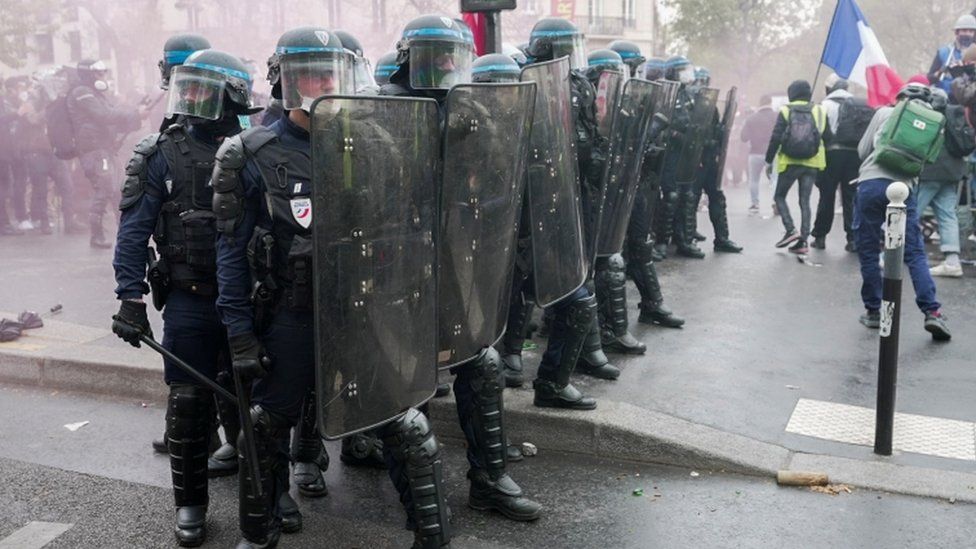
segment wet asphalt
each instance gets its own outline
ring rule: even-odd
[[[546,452],[510,466],[511,473],[529,495],[545,504],[546,514],[534,524],[518,523],[467,509],[464,450],[452,442],[445,447],[447,497],[452,509],[456,548],[485,548],[812,547],[874,548],[879,547],[968,547],[976,534],[972,505],[859,490],[832,496],[803,489],[777,487],[772,480],[671,467],[636,465]],[[46,548],[142,548],[175,547],[171,533],[172,505],[166,458],[152,453],[148,442],[162,423],[163,410],[153,404],[0,385],[0,541],[32,520],[73,525]],[[334,461],[327,472],[328,496],[314,501],[296,495],[305,517],[304,531],[283,538],[280,548],[409,548],[413,537],[403,529],[403,514],[385,472],[350,468],[337,461],[337,445],[328,445]],[[207,547],[232,547],[236,541],[236,477],[212,480]],[[63,425],[82,421],[91,422],[72,433]]]

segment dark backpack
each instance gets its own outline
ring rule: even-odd
[[[848,98],[839,104],[837,129],[834,134],[832,143],[838,145],[854,148],[858,146],[870,123],[875,113],[875,109],[868,105],[864,99],[858,98]]]
[[[944,145],[948,153],[957,158],[963,158],[973,153],[976,149],[976,132],[966,119],[965,110],[963,107],[956,105],[949,105],[945,113],[946,117],[945,140]]]
[[[78,149],[73,126],[68,106],[68,99],[67,94],[59,97],[49,103],[45,108],[45,120],[48,140],[56,157],[63,160],[69,160],[78,156]]]
[[[813,112],[813,105],[808,104],[804,105],[787,105],[789,117],[781,146],[782,153],[791,158],[799,160],[805,160],[815,157],[819,151],[821,143],[821,133],[817,126]]]

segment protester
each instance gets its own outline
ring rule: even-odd
[[[970,14],[966,14],[959,17],[954,26],[955,40],[951,43],[938,49],[928,72],[927,76],[930,83],[939,87],[948,93],[951,87],[952,81],[956,75],[952,74],[952,69],[962,64],[962,52],[973,44],[976,37],[976,17]]]
[[[852,183],[856,179],[860,162],[857,152],[857,146],[875,112],[863,99],[855,98],[848,90],[848,81],[833,74],[826,81],[826,96],[821,105],[827,115],[829,128],[833,137],[826,150],[826,169],[819,174],[816,183],[820,196],[812,234],[814,238],[812,247],[825,250],[827,235],[833,226],[836,194],[840,188],[843,214],[843,224],[847,242],[845,249],[849,252],[855,251],[854,237],[852,228],[853,202],[856,189]]]
[[[804,80],[795,80],[788,88],[789,103],[780,110],[767,148],[765,159],[767,176],[772,173],[774,159],[779,173],[774,199],[785,229],[785,234],[775,245],[778,249],[793,244],[788,251],[803,255],[809,251],[807,241],[810,234],[811,217],[810,196],[819,172],[826,168],[825,140],[829,141],[831,136],[825,111],[822,107],[811,103],[812,92],[810,83]],[[799,182],[799,203],[801,211],[801,229],[797,232],[786,201],[790,189],[795,182]]]
[[[768,94],[761,97],[758,110],[748,116],[743,125],[740,135],[740,139],[748,144],[748,176],[750,196],[750,203],[749,214],[759,214],[759,186],[763,171],[765,151],[777,117],[771,106],[771,98]]]
[[[931,268],[931,275],[956,278],[964,276],[959,254],[960,250],[960,238],[956,207],[958,203],[958,187],[967,170],[966,157],[972,153],[976,147],[976,135],[966,119],[964,108],[958,105],[948,105],[948,95],[940,88],[934,88],[932,95],[932,107],[946,115],[945,144],[936,162],[925,167],[921,173],[918,194],[918,211],[923,214],[931,203],[935,212],[940,240],[940,249],[945,257],[944,262]]]
[[[915,178],[905,176],[880,163],[878,153],[883,131],[895,108],[882,106],[876,113],[858,147],[862,164],[860,168],[854,220],[854,225],[862,279],[861,295],[866,311],[860,318],[860,322],[870,328],[879,328],[881,319],[880,310],[882,303],[882,275],[879,263],[880,245],[888,201],[886,193],[888,185],[895,181],[904,181],[912,191],[907,200],[904,260],[908,267],[916,294],[916,304],[925,315],[924,328],[932,334],[933,340],[948,341],[951,335],[936,295],[936,286],[930,273],[920,229],[917,203],[918,195]],[[917,100],[927,103],[931,100],[931,90],[927,87],[914,82],[906,85],[898,95],[899,101]]]

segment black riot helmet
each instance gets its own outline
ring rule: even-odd
[[[226,111],[236,114],[253,114],[260,111],[260,108],[253,108],[251,102],[252,78],[245,64],[237,57],[219,50],[205,49],[193,53],[180,65],[172,68],[167,109],[169,115],[183,115],[199,119],[210,120],[220,119]]]
[[[619,54],[623,61],[630,69],[630,76],[636,76],[636,72],[638,67],[645,62],[645,58],[637,44],[631,41],[625,40],[615,40],[608,45],[608,48]]]
[[[365,89],[374,88],[377,86],[369,60],[364,55],[364,51],[362,45],[356,37],[347,31],[341,30],[332,31],[340,40],[344,48],[352,54],[353,61],[354,88],[357,92]]]
[[[590,53],[587,58],[588,72],[594,72],[613,71],[624,72],[624,63],[620,55],[612,49],[598,49]]]
[[[519,82],[520,78],[520,68],[516,61],[506,54],[494,53],[482,56],[475,60],[472,66],[472,81],[480,83],[508,83]]]
[[[81,83],[92,87],[99,91],[104,91],[108,89],[108,81],[109,69],[103,61],[92,59],[83,59],[77,63],[76,70],[77,77]]]
[[[268,80],[272,87],[272,98],[281,99],[284,110],[308,109],[317,97],[328,94],[352,93],[354,89],[353,65],[352,54],[345,49],[340,39],[333,33],[323,28],[307,26],[289,30],[280,37],[274,54],[268,59]]]
[[[474,56],[474,46],[470,29],[450,17],[434,15],[424,15],[414,19],[407,23],[397,44],[397,59],[398,71],[406,68],[409,72],[409,86],[414,89],[449,90],[452,86],[470,81],[471,66]]]
[[[696,67],[695,72],[695,84],[701,86],[706,87],[710,86],[711,80],[711,76],[710,72],[707,68],[703,67]]]
[[[396,71],[397,67],[396,61],[397,57],[397,52],[389,52],[378,58],[374,71],[374,79],[377,85],[382,86],[389,83],[391,75]]]
[[[659,58],[650,58],[644,63],[643,72],[643,78],[649,81],[656,81],[664,78],[666,69],[666,60]]]
[[[587,65],[583,33],[571,22],[562,18],[551,17],[541,19],[535,24],[530,34],[530,41],[525,51],[529,62],[533,63],[551,60],[565,56],[569,57],[571,69],[584,69]]]
[[[190,55],[197,51],[211,48],[211,45],[207,39],[201,35],[189,33],[174,35],[166,41],[163,48],[163,57],[158,63],[161,76],[160,87],[165,90],[169,87],[171,72],[173,67],[183,64]]]
[[[665,79],[672,81],[679,82],[686,85],[691,85],[695,79],[695,68],[687,57],[678,55],[680,56],[674,56],[668,59],[665,64]]]

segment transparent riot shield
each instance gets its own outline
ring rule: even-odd
[[[682,140],[681,149],[676,171],[675,181],[679,184],[692,184],[697,177],[706,140],[712,135],[713,126],[712,121],[714,116],[718,98],[718,90],[710,88],[701,88],[696,91],[689,118],[690,120],[687,131]]]
[[[571,102],[568,57],[531,65],[522,69],[521,82],[536,82],[537,90],[527,167],[527,200],[531,233],[531,242],[535,298],[539,307],[546,307],[569,295],[583,284],[590,266],[584,251],[574,124]]]
[[[511,280],[515,257],[515,248],[525,180],[524,176],[536,89],[533,83],[510,84],[466,84],[453,87],[447,97],[441,201],[440,246],[438,277],[439,328],[438,366],[446,368],[469,359],[486,346],[493,345],[504,332],[508,311]]]
[[[640,174],[655,109],[655,101],[659,87],[645,80],[631,79],[626,82],[618,111],[615,116],[610,138],[611,155],[608,159],[605,181],[605,199],[597,247],[597,256],[606,256],[618,253],[622,250],[633,205],[640,179]]]
[[[732,87],[728,92],[725,101],[724,109],[720,124],[720,139],[718,145],[718,157],[715,187],[720,189],[724,178],[726,161],[728,152],[730,138],[736,115],[738,106],[737,99],[737,87]]]
[[[433,100],[384,97],[328,96],[316,100],[311,109],[313,240],[316,382],[320,431],[327,438],[337,438],[383,424],[432,397],[436,385],[437,323],[436,282],[438,203],[439,136],[437,106]]]

